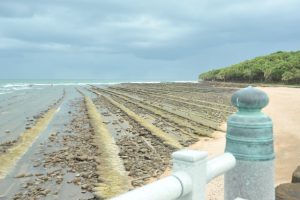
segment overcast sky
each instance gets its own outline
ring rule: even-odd
[[[281,50],[300,50],[300,0],[294,0],[171,0],[152,0],[148,1],[136,0],[0,0],[0,79],[77,79],[136,80],[196,80],[199,73],[212,69],[225,66],[258,56]]]

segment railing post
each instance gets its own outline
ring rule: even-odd
[[[238,112],[230,116],[228,120],[226,140],[226,151],[232,153],[235,157],[237,161],[235,168],[225,174],[225,200],[232,200],[238,197],[240,197],[251,200],[275,200],[274,181],[274,159],[273,134],[273,126],[272,121],[268,116],[261,112],[261,109],[267,105],[269,100],[267,95],[262,91],[251,87],[247,87],[238,91],[233,95],[231,100],[234,106],[238,108]]]
[[[181,197],[180,200],[204,200],[205,198],[206,175],[207,174],[206,170],[207,166],[207,152],[198,151],[192,150],[182,150],[176,152],[172,154],[173,162],[173,175],[177,176],[176,175],[176,172],[181,171],[183,171],[190,175],[190,176],[192,180],[192,192],[188,193],[188,194]],[[182,189],[185,190],[185,188]]]

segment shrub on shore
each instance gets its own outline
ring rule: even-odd
[[[236,64],[232,65],[228,67],[209,71],[205,73],[199,74],[199,80],[210,81],[236,82],[250,82],[273,83],[296,84],[300,84],[300,51],[292,52],[287,52],[280,51],[268,55],[259,57]]]

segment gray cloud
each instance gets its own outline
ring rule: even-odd
[[[125,1],[117,0],[38,0],[0,1],[0,59],[2,71],[0,78],[72,78],[137,79],[157,79],[173,80],[196,79],[199,73],[214,67],[225,66],[245,59],[279,50],[299,50],[300,38],[299,15],[300,2],[296,0],[258,0],[242,1],[234,0],[230,1],[210,0],[199,1],[193,0],[182,1],[160,0],[147,1],[129,0]]]

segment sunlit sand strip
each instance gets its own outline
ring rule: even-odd
[[[161,107],[151,104],[145,102],[127,95],[117,93],[112,91],[102,89],[100,90],[106,93],[118,96],[118,98],[122,98],[132,103],[134,99],[135,104],[152,112],[163,117],[169,118],[172,121],[182,126],[188,127],[194,130],[196,135],[211,137],[211,133],[215,130],[203,124],[197,123],[204,127],[204,128],[201,129],[199,126],[195,126],[190,123],[191,121],[195,122],[194,121],[190,119],[190,115],[189,117],[181,115],[178,114],[173,111],[167,110]],[[139,102],[139,104],[136,103]],[[185,122],[188,121],[190,122]]]
[[[180,99],[184,101],[189,100],[191,100],[191,99],[185,98],[178,95],[174,95],[174,93],[192,93],[188,90],[175,91],[169,90],[164,90],[156,88],[157,89],[150,89],[148,88],[144,90],[141,92],[148,93],[154,93],[170,97],[177,99]],[[219,103],[215,102],[211,102],[203,100],[197,99],[192,99],[193,100],[192,101],[201,103],[215,106],[219,106],[222,108],[229,109],[228,111],[232,112],[231,111],[232,107],[229,105]],[[123,87],[111,87],[115,89],[125,90],[125,88]],[[129,91],[131,90],[126,88],[127,91]],[[172,93],[173,95],[169,94]]]
[[[178,109],[174,109],[177,107],[164,104],[166,105],[161,105],[157,103],[151,102],[151,106],[162,109],[163,110],[173,114],[190,120],[207,127],[211,129],[225,132],[224,130],[220,130],[219,128],[219,124],[218,122],[214,122],[210,119],[208,119],[203,116],[199,115],[189,112],[183,111]],[[121,95],[128,97],[129,97],[133,99],[138,100],[136,97],[130,96],[123,94]],[[143,103],[146,103],[146,101],[143,101]],[[103,90],[102,88],[101,90]],[[111,90],[110,92],[112,92]],[[148,104],[150,104],[149,102]]]
[[[127,108],[123,105],[120,104],[111,98],[107,96],[102,95],[105,99],[106,99],[111,103],[120,109],[124,112],[131,118],[145,128],[153,135],[161,139],[163,142],[165,144],[176,149],[180,149],[184,147],[178,142],[178,141],[176,138],[163,131],[157,127],[148,122],[144,119],[139,116],[132,111]],[[100,93],[94,91],[96,94],[101,95]]]
[[[181,126],[191,128],[189,129],[193,129],[194,133],[190,133],[183,130],[181,130],[181,132],[193,138],[199,138],[193,134],[195,134],[201,136],[209,136],[212,131],[204,130],[198,127],[194,126],[186,119],[181,117],[165,111],[156,107],[154,107],[148,104],[146,104],[142,101],[137,100],[133,100],[123,95],[121,95],[117,93],[106,90],[101,90],[104,92],[118,97],[119,98],[132,103],[146,110],[151,113],[153,113],[163,118],[166,118],[172,122]]]
[[[7,152],[0,155],[0,162],[1,160],[0,169],[0,179],[2,179],[6,177],[9,172],[14,166],[17,162],[29,149],[38,137],[42,131],[43,132],[46,129],[48,125],[51,121],[56,112],[58,112],[59,108],[55,107],[47,111],[42,117],[38,119],[36,125],[35,125],[21,135],[18,142],[11,148],[7,150]]]
[[[103,183],[98,183],[94,189],[95,195],[101,199],[107,199],[128,191],[131,187],[129,180],[129,178],[126,173],[123,163],[121,159],[118,155],[119,151],[117,146],[112,136],[109,132],[102,118],[93,102],[92,103],[91,99],[85,96],[85,102],[90,121],[90,123],[94,130],[95,136],[95,143],[98,147],[98,150],[101,155],[99,159],[101,164],[97,168],[97,174],[103,179]]]
[[[228,114],[232,114],[234,112],[226,109],[228,108],[218,108],[214,105],[219,105],[221,104],[207,102],[207,101],[204,103],[209,103],[213,106],[208,106],[194,103],[190,102],[189,103],[190,99],[185,98],[177,96],[171,95],[162,94],[158,95],[153,93],[155,92],[147,92],[141,91],[135,92],[137,91],[130,91],[133,92],[141,94],[145,94],[158,98],[162,98],[162,96],[166,99],[174,101],[180,103],[182,103],[200,108],[208,109],[224,113]],[[112,87],[109,89],[113,90],[117,90],[118,92],[119,88],[117,87]],[[229,108],[231,107],[226,105],[222,104],[222,106],[225,106]],[[203,102],[205,101],[196,100],[196,101]]]

